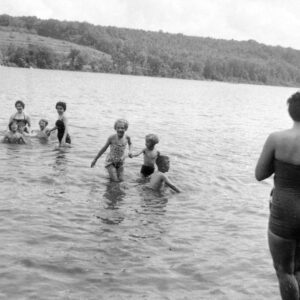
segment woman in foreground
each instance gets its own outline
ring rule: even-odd
[[[279,283],[282,300],[299,300],[300,296],[299,290],[300,280],[300,91],[290,97],[287,102],[289,114],[293,121],[293,127],[283,131],[271,133],[266,141],[255,169],[255,176],[258,181],[264,180],[269,177],[274,173],[274,187],[270,209],[270,213],[268,233],[269,246]]]

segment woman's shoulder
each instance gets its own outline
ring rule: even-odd
[[[286,130],[276,131],[269,134],[268,139],[269,140],[274,141],[279,140],[285,137],[287,137],[291,135],[291,130],[289,129]]]

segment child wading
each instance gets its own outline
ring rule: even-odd
[[[159,155],[159,151],[155,150],[155,145],[160,142],[159,141],[158,137],[154,134],[147,134],[145,138],[145,142],[146,148],[145,148],[141,151],[139,153],[130,155],[131,158],[136,157],[142,154],[143,152],[144,158],[144,162],[141,168],[140,172],[142,177],[145,178],[149,176],[154,172],[155,168],[155,164],[156,160]]]
[[[102,147],[97,155],[91,163],[91,167],[94,167],[97,161],[110,145],[110,151],[106,158],[105,165],[108,171],[111,181],[123,181],[124,166],[124,162],[126,155],[126,147],[128,144],[129,151],[128,155],[131,156],[131,140],[129,136],[125,134],[128,128],[128,122],[123,119],[118,119],[114,125],[114,129],[116,130],[116,134],[111,135],[108,139],[104,146]]]

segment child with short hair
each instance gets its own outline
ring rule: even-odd
[[[156,160],[160,153],[155,149],[155,145],[159,143],[159,139],[157,135],[153,134],[149,134],[145,136],[145,142],[146,148],[145,148],[141,151],[135,154],[130,155],[131,158],[136,157],[143,153],[144,157],[144,162],[141,168],[140,172],[142,177],[145,178],[149,176],[154,172],[155,168],[155,164]]]
[[[149,186],[151,189],[159,191],[163,189],[165,185],[169,186],[169,187],[178,193],[182,191],[174,185],[169,179],[165,173],[167,173],[169,169],[170,165],[169,157],[161,155],[157,158],[156,162],[158,169],[158,171],[154,172],[151,176]]]
[[[129,151],[128,155],[131,155],[131,140],[129,136],[125,134],[128,128],[128,121],[123,119],[119,119],[115,122],[114,127],[116,134],[110,135],[105,144],[100,150],[92,162],[90,167],[94,167],[97,161],[110,145],[110,151],[106,157],[105,166],[109,174],[111,180],[116,182],[123,181],[124,166],[124,162],[126,154],[126,148],[128,144]]]
[[[16,144],[26,144],[26,142],[23,135],[19,132],[18,131],[18,122],[14,120],[9,123],[9,131],[4,137],[3,142],[7,143]]]

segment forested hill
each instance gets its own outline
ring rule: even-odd
[[[82,70],[152,76],[242,82],[277,85],[300,86],[300,51],[289,48],[267,46],[251,40],[242,42],[187,36],[180,34],[175,34],[111,27],[97,26],[84,22],[72,22],[53,20],[42,20],[35,17],[13,17],[6,15],[0,15],[0,33],[8,33],[12,36],[6,44],[0,43],[0,64],[26,67],[30,66],[44,68]],[[74,45],[69,52],[62,55],[55,46],[40,45],[36,43],[34,37],[50,38]],[[27,37],[23,43],[17,43],[14,36],[17,32]],[[76,45],[84,46],[92,51],[93,55],[75,46]],[[98,57],[94,59],[90,55]]]

